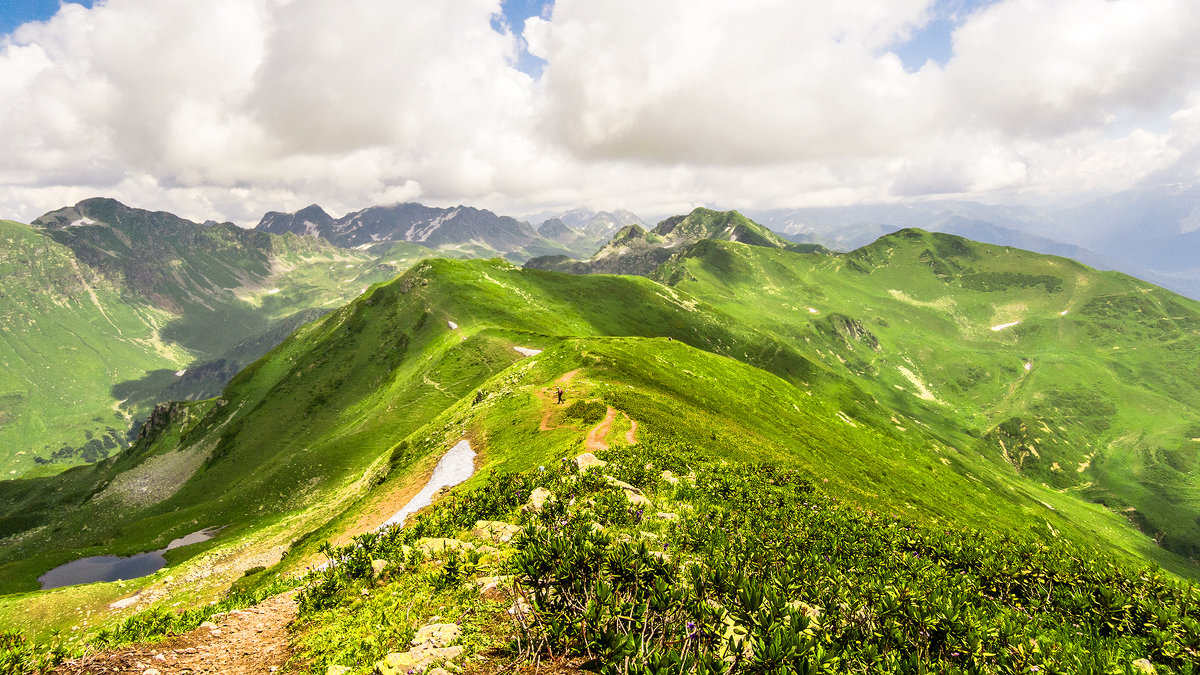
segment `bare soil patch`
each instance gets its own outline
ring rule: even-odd
[[[256,606],[214,617],[215,629],[202,627],[159,643],[132,645],[67,661],[53,672],[57,675],[127,674],[148,675],[204,675],[211,674],[252,675],[270,675],[281,669],[292,654],[289,644],[287,626],[296,618],[295,592],[291,591],[270,598]]]

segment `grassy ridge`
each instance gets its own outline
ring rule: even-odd
[[[896,250],[864,251],[855,259],[756,249],[739,244],[703,242],[659,272],[668,287],[643,278],[564,275],[516,268],[502,261],[426,260],[392,282],[371,287],[352,303],[302,328],[235,378],[218,399],[165,408],[154,431],[123,456],[50,479],[0,483],[1,521],[11,536],[0,553],[1,592],[30,589],[38,572],[83,553],[152,550],[173,537],[207,526],[225,525],[220,541],[234,543],[268,525],[298,537],[315,527],[349,527],[337,514],[373,500],[457,438],[468,435],[481,449],[481,470],[470,484],[485,482],[490,471],[525,471],[583,451],[583,424],[551,413],[551,430],[541,431],[544,395],[563,374],[580,371],[566,386],[573,400],[597,400],[635,421],[686,452],[717,461],[768,461],[794,468],[834,496],[880,512],[907,514],[941,526],[968,527],[1103,547],[1126,561],[1153,560],[1184,575],[1195,569],[1138,534],[1122,516],[1080,499],[1078,494],[1021,471],[999,449],[984,401],[1020,402],[1021,378],[1035,377],[1049,355],[1028,351],[1015,333],[989,330],[1012,302],[977,306],[931,293],[948,285],[918,249],[907,278],[880,262]],[[1001,300],[1023,296],[1034,285],[1055,307],[1068,287],[1034,275],[1012,281]],[[1061,425],[1079,434],[1097,423],[1084,406],[1063,398],[1081,417]],[[157,480],[149,491],[130,491],[138,477]],[[1040,322],[1028,302],[1020,325]],[[513,346],[546,350],[526,359]],[[929,331],[927,341],[908,337],[917,329]]]
[[[0,378],[0,469],[5,476],[50,474],[70,465],[97,461],[128,446],[131,423],[144,417],[156,403],[167,400],[204,398],[218,393],[232,375],[255,360],[300,324],[345,303],[375,282],[389,279],[435,251],[412,244],[376,247],[370,252],[345,250],[311,238],[247,232],[229,224],[205,226],[165,214],[131,209],[111,200],[89,200],[38,219],[42,229],[9,222],[0,223],[0,266],[8,281],[0,305],[4,336],[0,351],[6,371]]]
[[[904,231],[841,257],[803,255],[707,241],[657,272],[655,277],[708,301],[738,319],[758,322],[808,357],[854,380],[898,415],[897,426],[929,425],[949,441],[1057,490],[1080,494],[1127,514],[1165,546],[1192,558],[1200,551],[1200,501],[1194,471],[1200,447],[1196,438],[1200,363],[1200,313],[1193,302],[1117,273],[1100,273],[1068,260],[978,244],[952,236]]]

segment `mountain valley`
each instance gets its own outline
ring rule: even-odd
[[[523,269],[504,259],[447,259],[412,242],[380,241],[359,251],[335,247],[300,227],[320,219],[315,210],[272,220],[284,235],[204,229],[197,233],[270,241],[271,251],[234,258],[214,252],[140,273],[138,295],[163,327],[181,307],[218,313],[254,288],[295,289],[260,297],[268,331],[241,330],[241,343],[180,342],[208,359],[189,395],[161,404],[151,392],[186,393],[179,376],[116,390],[155,408],[129,449],[65,471],[0,483],[0,624],[23,623],[42,640],[57,629],[106,641],[150,637],[151,624],[191,630],[215,611],[175,614],[167,606],[234,608],[300,584],[299,619],[309,630],[292,645],[312,673],[343,663],[356,672],[390,672],[389,655],[419,627],[386,602],[418,603],[422,621],[458,608],[477,641],[502,627],[513,596],[485,605],[461,569],[515,576],[544,615],[529,625],[543,647],[493,648],[512,657],[559,645],[590,654],[623,654],[617,633],[581,648],[548,617],[582,626],[573,610],[553,604],[575,591],[535,570],[593,554],[617,575],[616,555],[632,555],[648,578],[674,578],[679,594],[704,587],[662,567],[677,548],[702,569],[721,570],[721,551],[757,556],[783,571],[793,562],[769,536],[813,542],[807,570],[830,568],[805,592],[801,575],[770,577],[821,618],[807,634],[833,657],[811,672],[866,671],[873,658],[837,598],[852,592],[885,624],[884,581],[861,570],[890,569],[939,598],[951,573],[974,585],[1020,573],[992,569],[1026,560],[1033,579],[1015,595],[958,588],[989,622],[1016,621],[1005,633],[970,632],[934,643],[897,617],[896,636],[867,639],[895,659],[916,640],[928,664],[963,664],[968,647],[984,672],[1062,662],[1091,650],[1109,665],[1143,652],[1181,673],[1200,634],[1184,619],[1162,618],[1162,638],[1132,627],[1118,639],[1097,632],[1093,649],[1062,632],[1066,651],[1015,655],[1016,644],[1082,620],[1103,574],[1117,575],[1132,598],[1156,592],[1182,609],[1200,602],[1179,580],[1200,576],[1198,516],[1200,304],[1120,273],[1099,272],[1074,261],[915,229],[900,230],[845,254],[789,242],[738,213],[698,209],[653,228],[627,224],[589,261],[534,257]],[[152,551],[185,534],[219,527],[215,539],[167,552],[168,567],[145,578],[37,591],[44,571],[82,556]],[[101,215],[88,209],[55,215],[53,235],[5,224],[73,270],[69,250],[107,262],[139,218],[107,204],[109,226],[73,223]],[[751,657],[710,645],[699,652],[751,673],[799,617],[737,595],[752,587],[744,578],[723,602],[756,646]],[[466,440],[476,454],[474,474],[404,528],[372,533],[425,482],[445,449]],[[59,304],[111,314],[129,294],[110,280],[126,273],[118,268],[75,280],[78,290]],[[518,522],[520,537],[484,545],[478,522]],[[350,302],[323,315],[328,284],[352,276]],[[690,612],[660,621],[720,626],[726,618]],[[1087,598],[1037,590],[1069,576]],[[1023,605],[1064,619],[1015,619]],[[580,230],[547,219],[546,233],[567,237]],[[536,487],[560,498],[529,508]],[[738,500],[760,500],[762,513],[737,509]],[[816,642],[789,652],[815,658]],[[230,279],[206,292],[200,279]],[[926,554],[921,564],[894,547]],[[373,641],[349,644],[365,629]],[[584,470],[596,457],[609,468]]]

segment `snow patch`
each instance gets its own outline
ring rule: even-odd
[[[453,330],[457,330],[459,325],[452,321],[447,321],[447,324],[449,328]]]
[[[812,307],[807,307],[808,312],[812,314],[819,314],[818,310]]]
[[[526,356],[534,356],[541,353],[542,350],[522,347],[514,346],[514,350]]]
[[[410,515],[430,504],[434,495],[443,488],[448,488],[460,484],[473,474],[475,453],[467,440],[463,439],[450,449],[437,464],[429,481],[423,489],[400,510],[376,529],[383,529],[390,526],[403,526],[405,519]]]
[[[179,370],[174,373],[176,377],[181,377],[186,374],[187,370],[183,369],[184,370]]]
[[[282,290],[278,288],[274,288],[267,291],[267,294],[276,294],[278,293]]]
[[[997,332],[1020,324],[1020,321],[1015,321],[1013,322],[995,325],[990,327],[990,330]]]
[[[95,224],[97,222],[87,217],[82,217],[70,223],[69,227],[75,227]]]
[[[1058,316],[1065,316],[1068,314],[1069,310],[1064,310],[1058,314],[1060,315]]]
[[[404,240],[412,242],[424,242],[437,230],[446,222],[454,218],[460,213],[460,209],[455,208],[423,224],[419,222],[413,224],[404,235]]]
[[[1031,362],[1027,362],[1023,365],[1026,372],[1027,372],[1031,371],[1032,367],[1032,363]]]

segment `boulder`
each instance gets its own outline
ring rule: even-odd
[[[607,461],[599,460],[593,453],[583,453],[575,458],[574,460],[580,471],[585,471],[594,467],[603,467],[607,465]]]
[[[1152,675],[1157,672],[1152,663],[1147,658],[1135,660],[1132,664],[1133,668],[1136,672]]]
[[[529,501],[522,509],[525,512],[537,512],[541,510],[546,502],[553,499],[553,494],[547,489],[542,487],[538,487],[531,493]]]
[[[424,626],[419,629],[410,643],[413,648],[428,647],[433,648],[449,646],[461,636],[461,628],[455,623],[438,623]]]
[[[628,492],[633,492],[637,494],[642,494],[642,491],[637,487],[608,475],[605,475],[604,478],[606,483],[614,487],[619,488]]]
[[[371,563],[373,575],[378,576],[387,566],[389,564],[387,560],[381,559],[374,559]]]
[[[476,548],[473,544],[456,539],[444,538],[423,538],[416,542],[417,549],[428,555],[433,555],[441,553],[446,553],[454,551],[462,551],[473,550]]]
[[[390,653],[382,660],[375,664],[375,670],[381,675],[406,675],[410,672],[424,670],[433,664],[459,658],[462,653],[462,647],[458,646],[418,648],[402,653]]]
[[[511,576],[495,576],[491,577],[482,577],[474,581],[480,587],[480,596],[487,600],[499,600],[506,596],[508,592],[508,585],[512,578]]]
[[[671,521],[679,521],[679,515],[671,512],[657,512],[656,515],[658,518]]]
[[[352,668],[346,666],[340,665],[330,665],[326,671],[326,675],[345,675],[351,672]]]
[[[664,470],[661,474],[661,478],[666,482],[672,485],[678,485],[679,480],[672,472],[668,470]]]
[[[490,521],[480,520],[475,523],[472,533],[475,536],[495,542],[500,543],[509,543],[522,529],[521,527],[501,521]]]
[[[627,500],[631,505],[644,507],[651,505],[650,500],[641,494],[625,489],[624,494]]]

